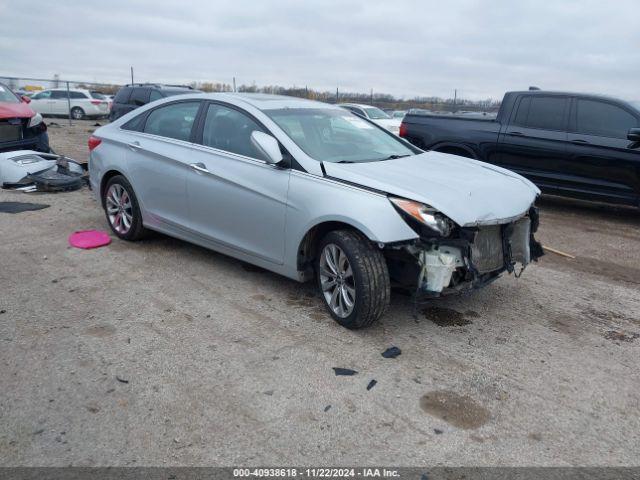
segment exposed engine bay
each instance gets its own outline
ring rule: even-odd
[[[385,253],[392,282],[397,286],[408,288],[422,296],[435,297],[483,287],[495,280],[504,272],[513,273],[517,278],[531,262],[536,260],[544,254],[541,244],[534,238],[539,222],[537,208],[531,207],[524,216],[508,223],[473,227],[454,227],[447,236],[435,235],[433,231],[411,224],[420,234],[420,238],[411,242],[395,244],[385,246]]]

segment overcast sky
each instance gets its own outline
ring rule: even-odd
[[[175,82],[206,81],[230,83],[235,75],[239,84],[306,86],[316,89],[390,93],[399,96],[451,96],[457,87],[459,96],[472,99],[501,98],[504,91],[536,85],[544,88],[607,93],[629,99],[640,99],[640,33],[637,0],[603,1],[456,0],[440,1],[254,0],[163,2],[159,0],[61,1],[0,1],[0,75],[50,78],[57,73],[62,78],[123,83],[129,81],[129,66],[133,64],[137,81]]]

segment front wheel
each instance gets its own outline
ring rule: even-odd
[[[358,232],[347,230],[339,230],[328,233],[320,243],[316,263],[316,274],[319,289],[331,316],[341,325],[350,329],[357,329],[369,326],[386,312],[390,299],[390,283],[388,270],[383,254],[367,238]]]

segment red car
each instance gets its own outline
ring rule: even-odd
[[[27,150],[34,150],[42,152],[51,152],[46,126],[41,115],[34,112],[28,105],[31,100],[27,97],[20,97],[4,84],[0,83],[0,151]]]

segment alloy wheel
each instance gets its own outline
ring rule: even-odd
[[[333,243],[329,243],[323,248],[320,259],[320,280],[322,292],[326,302],[334,313],[341,318],[347,318],[352,312],[355,305],[356,295],[355,280],[352,269],[346,254],[339,246]]]
[[[130,196],[124,187],[119,184],[115,183],[109,187],[106,197],[106,208],[109,221],[116,232],[122,235],[127,234],[130,229],[133,222],[133,210]]]

